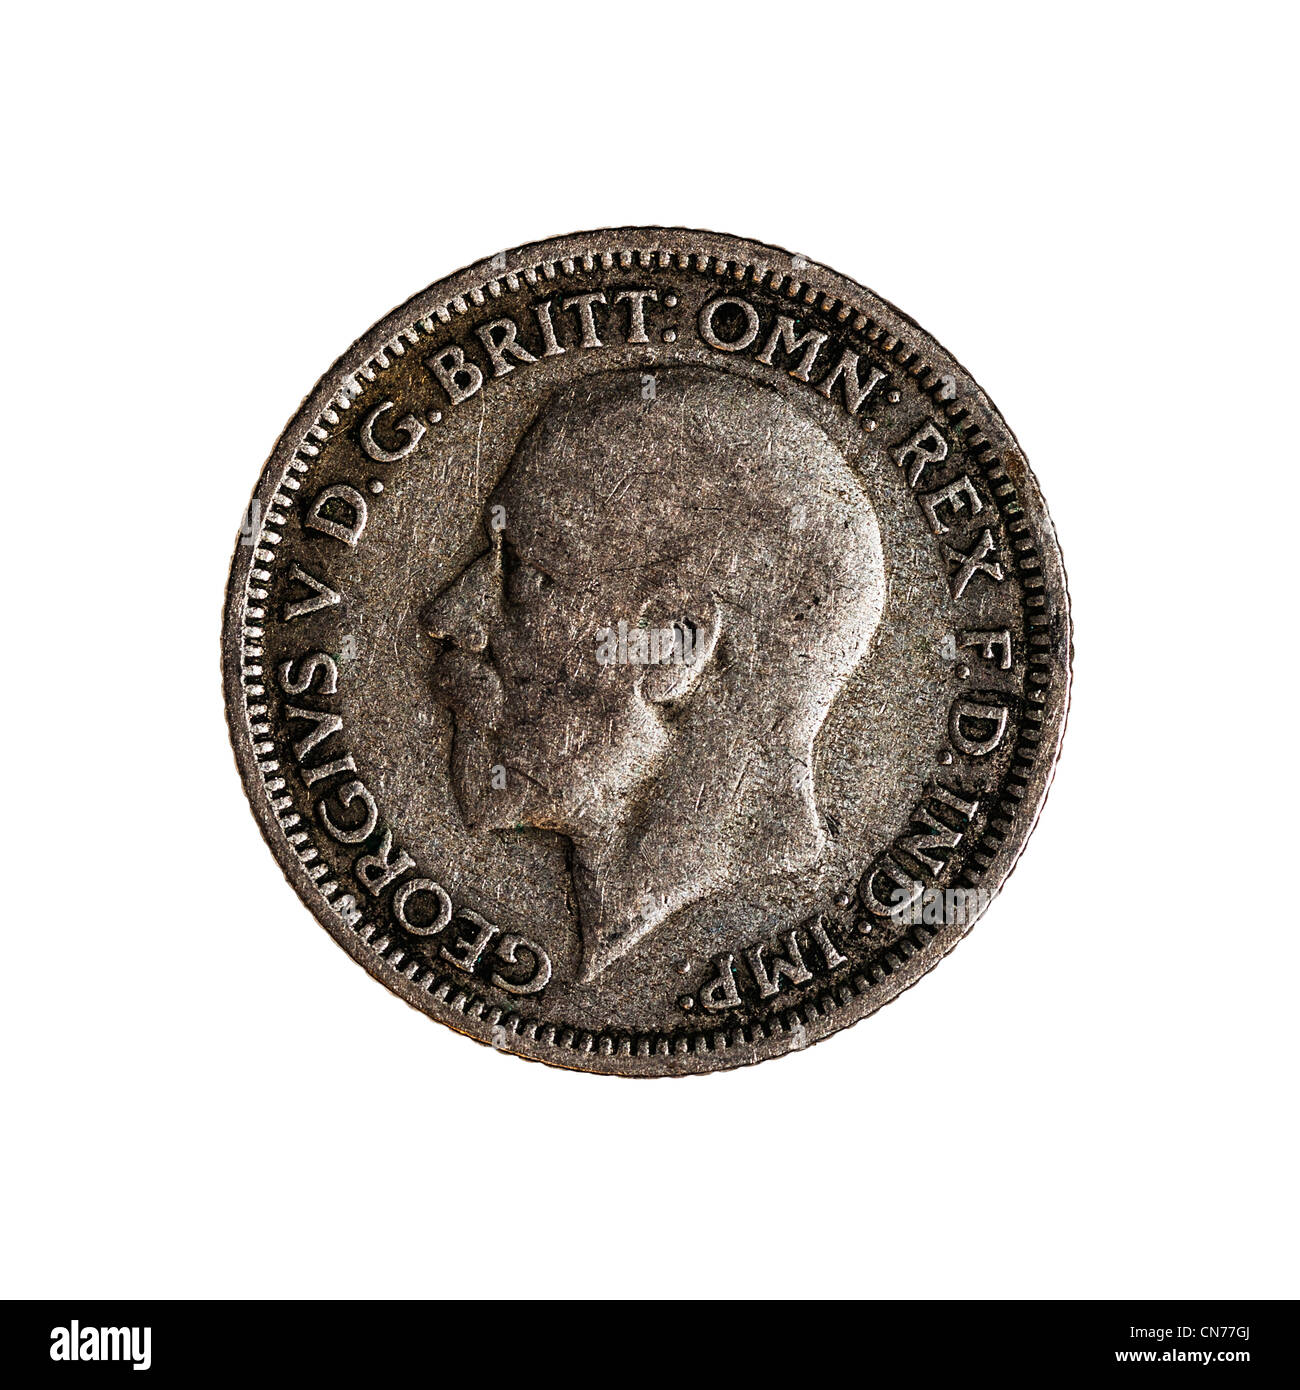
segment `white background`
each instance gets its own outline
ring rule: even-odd
[[[377,1295],[1295,1296],[1295,539],[1294,12],[1284,5],[951,6],[385,4],[27,7],[7,20],[5,342],[6,827],[1,1292],[11,1296]],[[1071,579],[1078,648],[1074,704],[1057,780],[1028,853],[987,919],[941,968],[882,1014],[799,1056],[709,1079],[640,1083],[552,1071],[479,1048],[404,1007],[337,950],[282,879],[248,812],[224,732],[217,650],[223,587],[240,514],[278,431],[331,360],[392,305],[471,260],[549,234],[631,223],[695,225],[771,241],[832,265],[901,305],[965,363],[1018,431],[1054,514]]]

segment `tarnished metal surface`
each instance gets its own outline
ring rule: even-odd
[[[1050,521],[1018,444],[986,396],[932,339],[872,292],[798,255],[713,233],[651,228],[585,233],[502,253],[422,292],[367,334],[327,373],[276,446],[244,522],[230,578],[223,654],[232,739],[257,820],[287,875],[333,937],[396,993],[432,1017],[504,1050],[563,1066],[633,1075],[672,1075],[731,1067],[801,1048],[880,1007],[936,962],[970,927],[1016,862],[1045,796],[1067,709],[1070,641],[1064,576]]]

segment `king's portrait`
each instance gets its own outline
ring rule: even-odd
[[[886,585],[878,523],[854,471],[820,426],[773,388],[719,369],[672,367],[652,373],[616,371],[591,375],[552,396],[529,428],[485,507],[481,551],[422,610],[433,695],[452,715],[451,786],[466,826],[484,831],[528,829],[564,836],[581,933],[581,980],[592,981],[685,906],[738,883],[807,870],[823,852],[825,834],[814,782],[814,744],[835,699],[865,656],[883,610]]]

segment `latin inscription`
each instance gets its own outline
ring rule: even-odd
[[[395,841],[393,830],[382,825],[379,805],[343,744],[344,722],[340,715],[318,705],[338,690],[339,669],[334,656],[314,650],[280,665],[277,675],[280,689],[287,698],[281,710],[290,730],[292,755],[306,787],[312,789],[315,817],[329,838],[345,851],[362,850],[351,860],[352,875],[378,906],[385,904],[392,920],[411,941],[413,950],[431,942],[427,953],[469,975],[480,975],[512,995],[538,995],[550,981],[553,966],[543,946],[521,935],[509,933],[465,907],[456,908],[444,888],[434,880],[421,875],[413,857]],[[331,904],[350,925],[356,926],[364,913],[353,895],[343,895]]]

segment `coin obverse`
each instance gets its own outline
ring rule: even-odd
[[[707,232],[631,227],[566,236],[495,255],[421,292],[363,336],[323,377],[273,449],[237,541],[225,609],[223,665],[231,740],[254,814],[286,876],[329,934],[374,977],[419,1011],[494,1048],[558,1066],[633,1076],[678,1075],[732,1068],[799,1050],[874,1012],[931,969],[969,930],[1013,868],[1043,805],[1066,718],[1071,652],[1066,582],[1052,524],[1022,451],[995,407],[957,362],[903,313],[850,279],[772,246]]]

